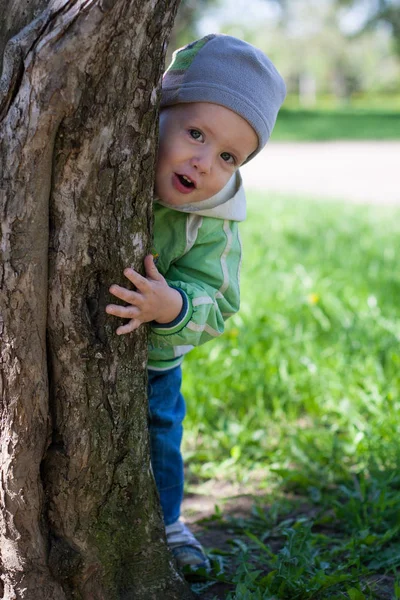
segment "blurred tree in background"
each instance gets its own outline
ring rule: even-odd
[[[255,0],[238,0],[233,4],[227,0],[182,0],[171,40],[170,51],[204,34],[214,31],[236,35],[262,48],[278,66],[288,83],[289,97],[288,102],[312,107],[317,103],[331,105],[362,101],[368,93],[368,103],[397,105],[400,99],[400,0]]]
[[[215,5],[219,0],[181,0],[181,1],[173,30],[171,34],[169,46],[166,58],[166,64],[169,64],[172,53],[175,49],[184,45],[195,39],[198,37],[197,28],[197,24],[201,17],[210,5]]]
[[[388,28],[393,38],[395,51],[400,56],[400,0],[336,0],[338,5],[345,8],[358,13],[363,17],[358,31],[364,32],[368,30],[372,30],[382,25]]]

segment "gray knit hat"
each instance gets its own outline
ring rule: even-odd
[[[163,78],[161,98],[161,108],[181,103],[200,102],[208,102],[225,106],[241,116],[250,124],[258,135],[259,143],[258,148],[248,159],[252,158],[266,145],[274,126],[279,109],[283,102],[286,94],[286,89],[284,81],[268,57],[260,50],[245,41],[223,34],[210,34],[174,52],[172,61]]]

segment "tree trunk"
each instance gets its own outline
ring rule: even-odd
[[[147,427],[146,377],[146,329],[142,327],[129,338],[115,336],[116,320],[104,314],[111,282],[124,283],[122,271],[128,264],[139,270],[150,245],[152,189],[157,113],[157,93],[166,45],[178,0],[55,0],[46,6],[43,0],[24,2],[0,0],[0,14],[11,15],[0,33],[7,36],[23,28],[7,45],[0,39],[0,52],[5,48],[0,88],[1,248],[0,378],[1,418],[1,510],[0,532],[2,583],[0,598],[32,600],[184,599],[191,597],[182,578],[176,573],[165,543],[161,514],[150,466]]]

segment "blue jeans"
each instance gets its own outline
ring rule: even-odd
[[[163,512],[165,526],[173,523],[179,518],[181,505],[183,497],[183,486],[184,478],[183,461],[180,449],[183,431],[182,423],[186,412],[184,399],[180,391],[182,376],[180,366],[174,368],[164,372],[148,371],[149,423],[151,450],[151,458],[152,466]]]

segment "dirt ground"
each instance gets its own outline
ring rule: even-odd
[[[215,507],[219,506],[225,515],[229,515],[237,517],[248,517],[251,513],[252,506],[257,495],[262,494],[254,489],[249,494],[249,489],[243,485],[236,485],[225,482],[214,482],[210,481],[196,489],[196,493],[187,494],[183,503],[183,514],[186,522],[207,550],[215,548],[228,551],[231,547],[227,541],[232,538],[232,532],[213,523],[202,523],[201,521],[210,517],[215,513]],[[216,598],[224,600],[232,587],[221,583],[217,583],[209,589],[203,592],[196,597],[202,600],[212,600]]]

